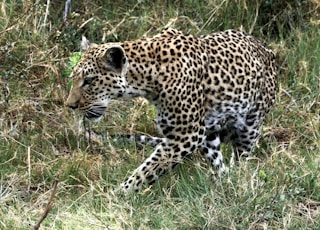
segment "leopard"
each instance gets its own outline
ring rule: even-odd
[[[167,28],[158,34],[148,37],[120,42],[112,42],[100,44],[93,43],[83,36],[81,46],[84,52],[80,60],[71,72],[72,86],[66,101],[66,106],[82,112],[85,118],[94,121],[98,121],[105,115],[107,106],[111,100],[126,99],[138,97],[143,97],[155,106],[157,114],[155,121],[161,137],[153,137],[154,149],[141,165],[134,170],[127,180],[120,185],[121,190],[126,192],[137,191],[156,182],[160,177],[171,171],[198,150],[202,153],[209,165],[209,169],[220,175],[225,174],[228,169],[224,162],[221,144],[231,145],[232,153],[232,158],[236,162],[245,161],[251,156],[261,134],[262,125],[271,109],[275,103],[277,91],[277,73],[275,52],[259,39],[241,30],[231,29],[200,35],[187,34],[173,28]]]

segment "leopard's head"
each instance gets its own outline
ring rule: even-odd
[[[84,112],[86,118],[96,121],[102,117],[109,102],[112,99],[120,97],[125,93],[126,85],[126,80],[125,76],[127,71],[128,61],[123,48],[119,44],[111,43],[101,45],[91,44],[84,36],[81,45],[82,48],[85,52],[78,63],[74,68],[71,74],[72,80],[72,87],[66,102],[67,106],[73,109],[78,109]]]

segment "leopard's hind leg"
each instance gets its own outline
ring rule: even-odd
[[[225,173],[226,169],[225,165],[223,161],[223,158],[220,147],[221,142],[219,133],[213,132],[206,136],[201,147],[201,151],[210,165],[211,166],[218,171],[219,176],[223,175]]]

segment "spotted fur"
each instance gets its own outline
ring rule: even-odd
[[[274,102],[276,94],[276,74],[274,53],[255,38],[240,31],[231,30],[200,36],[185,35],[181,32],[172,29],[168,29],[153,37],[119,43],[109,43],[100,45],[90,44],[85,38],[82,45],[88,49],[72,72],[73,85],[66,103],[69,107],[82,110],[87,118],[98,121],[103,115],[110,100],[120,98],[145,97],[157,107],[157,124],[159,131],[164,138],[156,139],[154,152],[139,166],[122,186],[125,191],[138,190],[145,184],[151,184],[162,175],[173,168],[196,149],[200,149],[210,164],[222,174],[225,170],[220,146],[221,142],[229,142],[233,145],[234,158],[246,157],[250,154],[259,135],[262,123]]]

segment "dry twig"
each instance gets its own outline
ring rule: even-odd
[[[38,221],[36,225],[34,226],[34,230],[38,230],[39,229],[41,224],[43,221],[47,216],[50,211],[53,207],[53,201],[55,194],[57,190],[57,186],[59,181],[57,177],[54,182],[53,188],[49,201],[45,210],[41,217]]]

